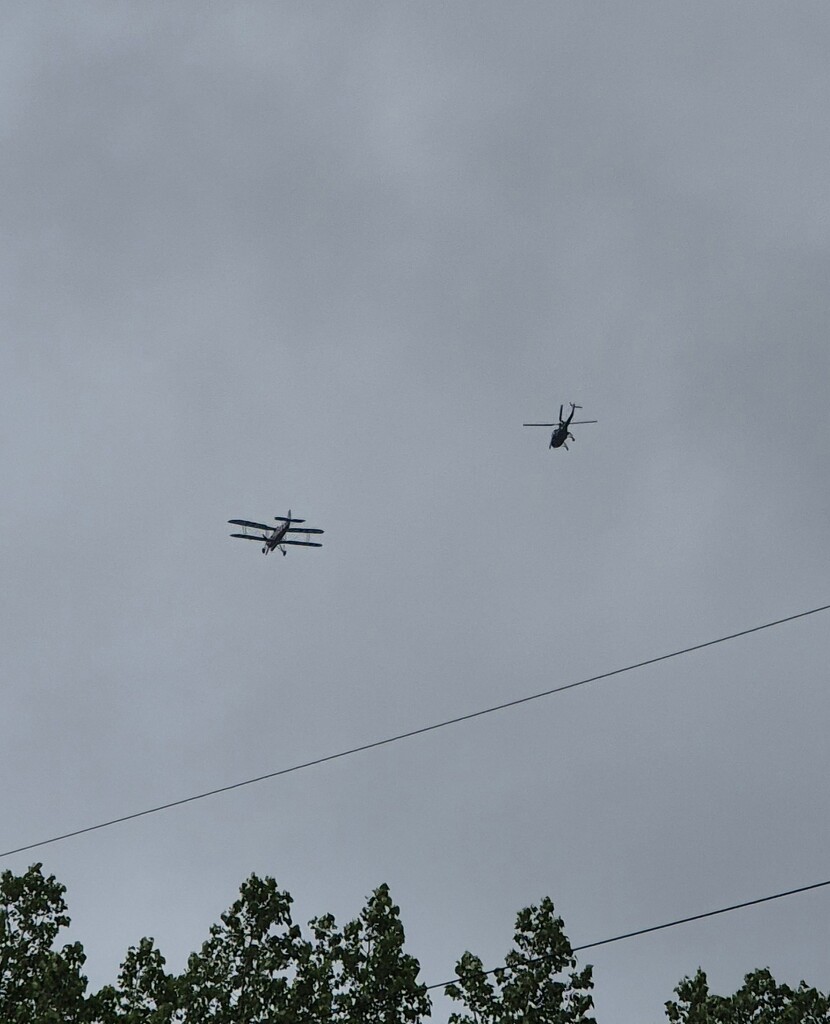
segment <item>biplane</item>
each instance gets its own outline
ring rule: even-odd
[[[275,516],[274,518],[278,525],[273,526],[246,520],[228,520],[229,524],[243,527],[246,532],[231,534],[233,538],[254,540],[263,544],[262,553],[266,554],[278,548],[283,555],[287,554],[285,545],[316,547],[323,546],[319,542],[289,538],[287,534],[322,534],[324,530],[304,527],[296,527],[292,525],[305,523],[304,519],[292,518],[290,509],[287,517]],[[247,532],[249,528],[262,532],[254,534]]]
[[[596,423],[599,421],[572,421],[577,408],[581,410],[581,406],[570,403],[571,410],[567,418],[563,418],[563,405],[560,405],[559,423],[526,423],[522,426],[531,426],[554,427],[550,441],[549,448],[558,448],[564,446],[568,450],[567,439],[574,440],[573,435],[568,431],[571,425]]]

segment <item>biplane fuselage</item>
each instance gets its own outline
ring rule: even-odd
[[[282,525],[275,527],[271,535],[263,538],[264,543],[263,552],[265,555],[276,549],[284,538],[291,524],[290,521]],[[284,549],[281,549],[284,555]]]

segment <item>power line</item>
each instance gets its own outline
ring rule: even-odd
[[[0,858],[27,851],[203,799],[319,765],[477,718],[638,669],[771,628],[830,609],[830,603],[815,608],[665,654],[527,696],[515,699],[472,712],[294,765],[289,767],[118,817],[5,851],[0,852]]]
[[[577,946],[571,948],[573,953],[647,934],[730,912],[804,892],[830,886],[830,879],[759,898],[660,924],[632,931],[609,938]],[[472,972],[468,977],[486,977],[504,968],[494,968],[489,970]],[[427,990],[442,988],[461,980],[457,977],[450,981],[426,986]],[[526,965],[541,963],[551,957],[539,957],[526,962]]]

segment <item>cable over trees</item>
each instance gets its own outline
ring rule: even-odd
[[[168,973],[164,957],[149,937],[128,950],[115,983],[90,993],[83,972],[85,956],[80,942],[59,945],[59,933],[70,924],[63,886],[37,863],[19,877],[6,870],[0,877],[0,1020],[5,1024],[419,1024],[430,1018],[429,988],[419,980],[419,962],[404,950],[404,927],[386,884],[375,890],[358,916],[341,928],[330,913],[312,920],[305,930],[292,920],[290,896],[271,878],[252,875],[181,974]],[[513,946],[501,967],[486,973],[479,958],[467,951],[456,964],[456,981],[443,987],[456,1004],[450,1024],[594,1024],[592,966],[577,967],[575,955],[549,898],[517,914]],[[804,982],[796,989],[777,984],[766,969],[747,975],[744,986],[731,997],[712,995],[705,974],[701,971],[682,981],[665,1007],[670,1024],[830,1024],[830,999]]]

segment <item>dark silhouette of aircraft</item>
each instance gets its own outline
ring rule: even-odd
[[[229,535],[234,538],[255,540],[263,543],[262,553],[266,555],[277,548],[286,556],[285,545],[321,547],[321,543],[303,540],[288,539],[287,534],[301,533],[306,535],[315,534],[322,534],[324,530],[309,528],[297,528],[292,526],[293,523],[304,523],[306,520],[292,518],[290,509],[287,517],[275,516],[275,520],[280,524],[274,527],[259,523],[243,520],[228,520],[230,524],[261,531],[261,534],[237,533]]]
[[[573,417],[576,409],[581,409],[581,406],[570,403],[571,411],[567,418],[563,418],[563,405],[560,405],[559,419],[558,423],[526,423],[522,426],[532,426],[555,427],[550,440],[549,448],[565,447],[568,451],[567,439],[575,440],[569,429],[571,425],[596,423],[599,421],[574,421]]]

